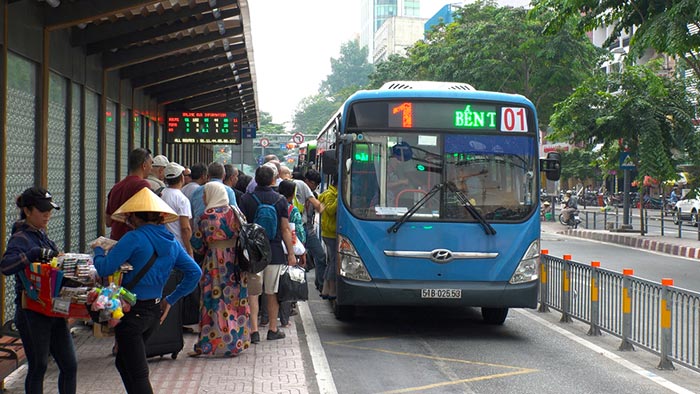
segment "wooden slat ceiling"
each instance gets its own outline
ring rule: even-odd
[[[242,122],[257,124],[256,84],[247,0],[173,0],[163,1],[129,0],[61,0],[57,6],[57,0],[38,0],[45,5],[45,26],[51,30],[70,28],[70,45],[84,48],[86,55],[101,56],[103,67],[108,70],[118,70],[121,78],[130,80],[135,89],[140,89],[170,110],[230,111],[241,113]]]

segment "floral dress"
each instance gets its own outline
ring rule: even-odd
[[[240,269],[237,261],[235,245],[241,226],[229,206],[207,209],[201,217],[199,228],[194,235],[192,245],[195,251],[205,256],[202,266],[203,275],[200,284],[202,294],[200,308],[200,333],[198,342],[194,346],[194,351],[199,354],[233,356],[250,347],[250,309],[247,296],[247,277]]]

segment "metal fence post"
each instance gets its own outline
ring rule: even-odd
[[[631,306],[632,302],[630,293],[631,287],[631,281],[630,277],[635,273],[632,269],[623,269],[622,292],[622,342],[617,350],[624,351],[634,350],[634,346],[629,339],[632,333],[632,308]]]
[[[570,269],[570,260],[572,259],[571,255],[563,255],[563,259],[564,261],[562,269],[562,293],[561,297],[562,303],[562,315],[560,321],[561,322],[569,323],[573,321],[569,313],[570,309],[571,298],[570,293],[570,282],[571,278]]]
[[[681,229],[682,225],[682,213],[680,208],[678,208],[677,211],[678,229],[678,238],[682,238],[682,233]]]
[[[590,327],[587,335],[594,336],[598,336],[602,335],[599,325],[599,316],[600,312],[599,307],[599,274],[598,269],[600,266],[600,261],[595,261],[591,262],[592,269],[590,287],[591,285],[590,298]]]
[[[548,255],[549,251],[546,249],[542,249],[540,255],[540,304],[537,312],[549,312],[548,301],[548,290],[547,271],[547,267],[546,260],[542,258],[542,255]]]
[[[667,278],[662,278],[661,303],[660,307],[661,315],[661,326],[660,349],[661,360],[657,368],[663,370],[671,370],[675,369],[670,357],[672,350],[672,331],[671,327],[672,323],[672,303],[673,303],[669,287],[673,285],[673,279]]]

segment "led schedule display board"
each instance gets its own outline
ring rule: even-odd
[[[240,118],[238,113],[230,112],[209,112],[184,111],[180,112],[167,112],[167,126],[166,141],[169,143],[190,143],[213,144],[241,144],[241,135]]]

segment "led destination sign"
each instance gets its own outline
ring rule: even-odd
[[[529,122],[534,121],[530,112],[524,107],[502,106],[473,102],[433,101],[368,101],[355,103],[351,107],[348,127],[364,129],[371,128],[431,129],[476,130],[504,132],[526,132],[535,128],[529,126]]]
[[[241,144],[241,135],[240,118],[238,113],[230,112],[168,112],[166,126],[167,126],[166,141],[170,143],[190,143],[213,144]]]

